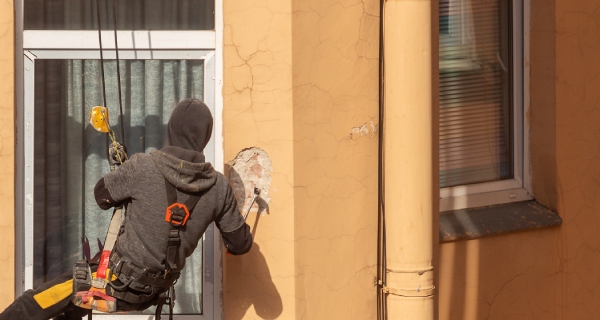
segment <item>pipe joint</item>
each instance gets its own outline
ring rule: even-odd
[[[411,289],[393,288],[385,286],[381,289],[384,293],[398,296],[407,297],[426,297],[433,296],[435,289],[435,285],[428,288],[423,288]]]
[[[433,283],[433,268],[430,266],[426,268],[416,268],[412,269],[408,268],[404,269],[392,269],[388,268],[386,285],[381,289],[385,293],[405,297],[428,297],[434,295],[435,287]]]

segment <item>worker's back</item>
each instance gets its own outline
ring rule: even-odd
[[[165,219],[166,208],[170,205],[166,194],[165,178],[177,189],[177,201],[183,204],[191,194],[200,196],[184,227],[180,231],[181,242],[178,257],[175,262],[179,270],[183,267],[185,258],[192,254],[207,227],[214,221],[222,232],[230,232],[245,224],[238,210],[230,187],[227,180],[222,174],[215,171],[210,163],[191,161],[195,158],[180,159],[175,152],[168,152],[174,148],[166,148],[150,154],[136,154],[117,170],[105,176],[105,183],[113,198],[118,201],[126,199],[131,199],[127,205],[123,233],[119,235],[116,247],[122,257],[141,266],[161,270],[165,270],[166,249],[170,231],[174,228]]]

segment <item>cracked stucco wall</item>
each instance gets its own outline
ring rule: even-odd
[[[440,319],[596,319],[600,306],[600,185],[600,110],[600,40],[600,2],[596,0],[571,1],[567,0],[531,1],[531,56],[529,60],[531,71],[531,109],[527,116],[531,124],[530,135],[533,194],[540,203],[558,212],[563,219],[563,225],[559,228],[514,234],[472,241],[441,244],[440,293]]]
[[[598,36],[600,32],[600,2],[593,0],[570,1],[566,0],[556,0],[556,76],[555,80],[556,96],[556,162],[557,208],[564,221],[559,240],[562,256],[561,277],[564,293],[558,303],[566,319],[582,319],[597,315],[600,310],[600,272],[597,268],[600,264],[600,77],[600,43]]]
[[[250,253],[241,257],[229,256],[225,258],[224,310],[226,319],[371,319],[375,317],[375,289],[373,281],[376,271],[377,153],[378,1],[334,0],[288,1],[273,0],[255,1],[224,1],[224,144],[226,161],[233,160],[239,151],[254,145],[268,154],[272,164],[269,215],[249,215],[248,221],[255,236],[255,244]]]
[[[0,4],[0,49],[0,98],[0,146],[0,166],[1,170],[0,179],[0,208],[5,215],[4,219],[0,220],[0,241],[3,245],[0,251],[0,263],[3,267],[0,271],[0,280],[4,285],[0,287],[0,310],[4,309],[14,298],[14,251],[14,221],[14,165],[14,150],[15,138],[14,115],[15,111],[14,90],[15,73],[14,48],[14,36],[13,1],[3,0]]]
[[[293,193],[294,179],[292,99],[292,21],[291,2],[278,0],[228,0],[223,3],[224,21],[224,72],[223,95],[224,101],[223,122],[224,158],[226,162],[233,160],[240,151],[253,146],[260,148],[267,154],[272,164],[269,213],[264,215],[249,214],[247,221],[253,231],[254,243],[251,252],[242,256],[224,256],[224,307],[225,319],[294,319],[295,313],[294,222],[294,197]]]
[[[379,5],[377,0],[313,0],[293,2],[294,147],[296,284],[296,319],[376,319],[375,288],[372,281],[376,275],[377,193],[378,63]]]

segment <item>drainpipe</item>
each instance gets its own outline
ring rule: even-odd
[[[386,278],[383,290],[386,295],[387,319],[429,320],[434,318],[434,292],[432,259],[433,255],[432,227],[433,211],[433,155],[432,44],[432,0],[387,0],[385,4],[384,24],[385,54],[384,73],[385,77],[384,170],[386,242]]]

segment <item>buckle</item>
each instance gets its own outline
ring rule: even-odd
[[[92,282],[91,274],[91,270],[86,260],[80,260],[76,262],[73,271],[73,292],[76,292],[84,290],[89,290]]]
[[[178,203],[174,203],[166,209],[165,221],[176,227],[182,226],[186,223],[188,219],[190,214],[187,208],[184,204]]]
[[[181,241],[178,230],[171,230],[168,239],[168,245],[179,245]]]

